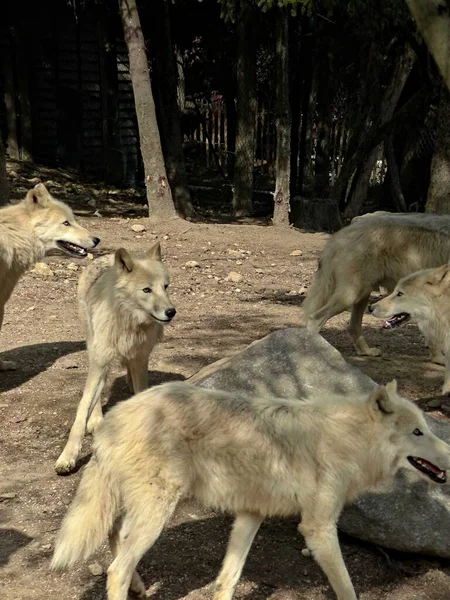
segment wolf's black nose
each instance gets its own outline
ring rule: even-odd
[[[176,314],[176,309],[174,308],[170,308],[165,311],[165,315],[169,318],[167,319],[172,319]]]
[[[371,314],[372,313],[374,309],[374,305],[370,305],[368,306],[368,310]]]
[[[94,237],[93,240],[94,247],[96,247],[100,242],[100,238],[96,237]]]

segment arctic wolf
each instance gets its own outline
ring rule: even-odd
[[[395,215],[385,214],[358,220],[333,235],[328,241],[321,255],[316,273],[302,308],[307,319],[307,326],[309,330],[318,332],[331,317],[351,308],[351,317],[348,332],[358,354],[372,356],[380,355],[380,349],[369,347],[362,334],[362,318],[371,293],[382,285],[390,293],[401,278],[413,272],[423,269],[436,267],[450,260],[450,216],[427,214],[411,214]]]
[[[371,306],[369,310],[375,317],[382,317],[387,319],[383,326],[391,329],[412,319],[416,323],[427,341],[433,361],[445,365],[445,378],[441,394],[450,394],[450,266],[446,264],[438,268],[419,271],[405,277],[399,281],[391,294]]]
[[[399,468],[405,467],[436,483],[446,483],[446,471],[450,466],[450,447],[431,432],[420,410],[411,402],[397,395],[394,381],[385,386],[377,387],[367,396],[318,398],[305,401],[248,397],[215,390],[207,390],[182,382],[160,385],[112,408],[95,434],[93,457],[84,472],[75,498],[63,522],[57,538],[52,564],[55,569],[73,565],[78,559],[87,559],[108,534],[114,560],[108,570],[107,600],[126,600],[129,588],[145,599],[145,586],[135,570],[141,557],[155,542],[181,499],[191,496],[204,506],[233,513],[236,517],[222,569],[216,582],[215,600],[228,600],[232,597],[254,537],[264,517],[302,515],[299,528],[310,551],[325,573],[339,600],[357,600],[340,551],[336,523],[343,506],[364,492],[389,482]]]
[[[169,275],[161,259],[161,248],[158,242],[144,254],[132,257],[124,248],[118,249],[114,255],[108,255],[95,261],[84,271],[79,280],[78,295],[80,315],[87,333],[87,347],[89,362],[89,370],[85,387],[67,443],[56,464],[57,473],[65,473],[71,471],[75,465],[80,451],[86,427],[92,433],[102,419],[101,395],[110,366],[115,363],[127,368],[127,379],[135,394],[148,388],[148,367],[149,355],[163,335],[163,325],[171,321],[176,311],[168,295]]]
[[[88,231],[79,225],[75,220],[72,210],[65,204],[53,198],[44,185],[40,183],[30,190],[23,201],[15,205],[11,205],[0,209],[0,330],[3,321],[5,305],[12,293],[20,277],[34,266],[36,262],[41,261],[49,250],[57,248],[72,256],[83,257],[87,256],[87,249],[93,248],[100,242],[99,238],[91,236]],[[15,365],[12,361],[0,361],[0,371],[14,369]]]

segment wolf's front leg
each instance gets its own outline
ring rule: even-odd
[[[338,600],[358,600],[348,572],[343,559],[338,540],[337,529],[335,522],[323,518],[323,514],[312,517],[303,513],[301,523],[298,528],[300,532],[304,537],[310,552],[328,578],[330,584],[336,594]]]
[[[445,369],[444,382],[442,390],[442,395],[450,395],[450,353],[446,351],[445,362]]]
[[[57,461],[55,467],[57,473],[62,474],[71,472],[76,464],[81,448],[86,428],[87,423],[96,403],[100,401],[100,397],[105,383],[108,370],[106,366],[102,366],[90,363],[88,375],[83,395],[78,407],[75,420],[71,429],[68,440],[64,449]]]
[[[131,380],[131,384],[134,394],[136,394],[147,389],[148,387],[148,370],[149,352],[144,352],[131,360],[128,365],[127,370],[127,375]]]
[[[363,356],[371,356],[376,357],[381,355],[381,351],[377,348],[369,346],[364,338],[362,334],[362,321],[364,312],[367,306],[370,295],[367,295],[353,305],[351,311],[351,316],[348,331],[349,336],[355,348],[358,355]]]

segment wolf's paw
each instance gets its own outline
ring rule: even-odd
[[[103,416],[99,416],[99,417],[96,416],[95,418],[91,417],[88,422],[86,428],[88,433],[92,434],[96,431],[99,426],[103,421]]]
[[[132,594],[134,598],[143,599],[147,598],[146,589],[144,584],[140,576],[139,576],[136,571],[133,574],[129,590]]]
[[[58,459],[55,464],[55,469],[58,474],[67,474],[73,471],[75,467],[76,463],[76,458],[66,457],[64,451]]]
[[[369,348],[367,349],[366,354],[367,356],[378,357],[382,354],[380,349],[375,347],[373,348]]]
[[[377,357],[381,356],[381,350],[377,348],[373,347],[373,348],[366,346],[368,347],[356,349],[356,351],[359,356],[366,356]]]
[[[17,365],[13,361],[1,360],[0,361],[0,371],[8,371],[15,370],[17,369]]]

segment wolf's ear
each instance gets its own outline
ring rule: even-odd
[[[379,415],[383,415],[392,414],[394,411],[394,407],[391,399],[389,395],[387,387],[380,385],[372,391],[368,399],[369,406],[375,413]],[[393,382],[387,385],[391,386]]]
[[[157,242],[147,251],[146,256],[149,258],[159,261],[162,259],[160,242]]]
[[[426,283],[429,285],[450,284],[450,264],[445,264],[435,269],[428,277]]]
[[[35,187],[28,191],[25,201],[29,205],[35,207],[40,207],[44,208],[48,206],[51,197],[47,189],[44,184],[40,183],[35,186]]]
[[[127,272],[131,272],[133,268],[133,261],[128,251],[123,248],[119,248],[115,253],[115,264],[118,269],[123,270]]]
[[[385,385],[386,389],[389,395],[395,395],[397,392],[397,383],[396,379],[394,379]]]

